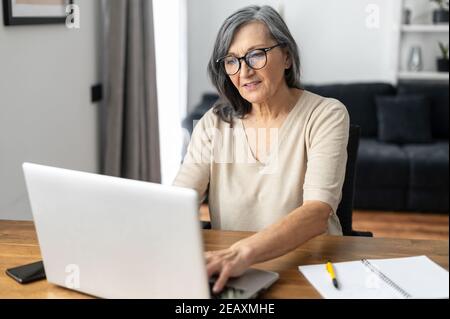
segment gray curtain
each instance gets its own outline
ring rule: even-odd
[[[105,96],[100,112],[101,124],[101,146],[102,169],[104,174],[127,178],[160,183],[161,179],[157,96],[152,1],[144,0],[102,0],[101,4],[102,20],[102,78]]]

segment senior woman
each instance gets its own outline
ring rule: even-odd
[[[207,271],[209,276],[219,275],[212,291],[220,292],[230,277],[239,276],[252,265],[284,255],[314,237],[324,233],[339,235],[343,234],[335,211],[340,201],[347,157],[346,149],[349,129],[349,117],[344,105],[336,100],[322,97],[300,88],[300,63],[297,45],[282,18],[274,9],[268,6],[250,6],[236,12],[226,19],[219,31],[207,72],[222,98],[195,126],[185,159],[173,185],[195,189],[202,199],[207,194],[212,227],[216,229],[229,230],[256,231],[254,235],[238,242],[226,249],[206,253]],[[235,161],[236,145],[243,145],[248,151],[250,161]],[[218,146],[229,161],[217,160],[215,155]],[[230,130],[242,130],[246,134],[229,134]],[[275,166],[264,172],[265,168],[273,164],[275,158]],[[265,156],[266,149],[271,151]]]

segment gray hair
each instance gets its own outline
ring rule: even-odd
[[[272,37],[279,43],[283,43],[287,49],[291,58],[291,67],[285,71],[285,79],[288,87],[295,88],[301,88],[300,81],[300,61],[298,47],[286,24],[276,10],[269,6],[249,6],[235,12],[225,20],[218,33],[211,58],[208,65],[208,73],[213,85],[214,85],[219,93],[220,97],[219,101],[213,107],[215,113],[223,120],[232,126],[232,121],[233,117],[237,117],[241,118],[251,111],[251,103],[243,98],[233,84],[228,76],[216,61],[227,54],[235,33],[241,26],[253,21],[259,21],[264,23],[269,30]]]

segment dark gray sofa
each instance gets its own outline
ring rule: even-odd
[[[448,83],[416,83],[401,83],[396,87],[386,83],[362,83],[327,85],[305,85],[305,89],[323,96],[336,98],[346,105],[350,115],[351,123],[361,126],[361,137],[356,170],[355,195],[354,208],[363,209],[403,211],[442,212],[449,212],[449,102]],[[432,135],[432,141],[425,144],[400,144],[381,142],[378,137],[378,122],[375,98],[379,96],[394,96],[398,94],[423,94],[429,100]],[[187,117],[183,122],[183,126],[191,132],[193,121],[198,119],[210,108],[217,98],[217,94],[205,94],[201,103]]]

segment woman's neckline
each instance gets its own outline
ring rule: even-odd
[[[305,91],[306,90],[295,88],[294,88],[297,92],[294,94],[298,95],[293,99],[291,99],[291,107],[287,112],[283,111],[281,111],[286,113],[282,114],[285,116],[285,119],[289,116],[299,103],[299,102]],[[246,114],[241,120],[246,120],[246,117],[250,116],[250,114]],[[257,115],[253,115],[254,118]],[[254,121],[253,119],[252,121]]]
[[[296,102],[286,116],[282,123],[278,128],[278,143],[277,147],[280,147],[285,136],[285,131],[289,125],[293,118],[293,114],[297,112],[301,101],[306,91],[301,89],[298,89],[301,91],[298,98]],[[263,162],[257,159],[252,148],[250,146],[245,126],[243,120],[239,118],[238,121],[244,133],[243,136],[245,139],[246,146],[251,155],[253,160],[258,164],[265,165],[270,159],[272,157],[275,145],[271,143],[270,151],[269,151],[266,162]]]

